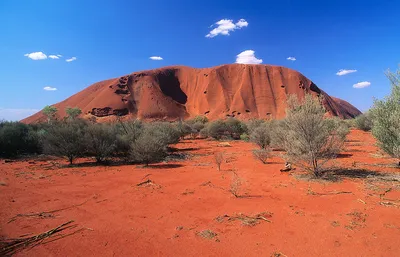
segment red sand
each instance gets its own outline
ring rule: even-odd
[[[59,110],[60,117],[65,117],[65,107],[78,107],[82,110],[85,117],[93,115],[101,121],[108,121],[117,115],[145,119],[183,119],[205,114],[211,120],[219,118],[236,117],[241,119],[258,118],[281,118],[285,116],[287,95],[293,94],[301,98],[307,93],[324,96],[324,104],[329,114],[345,118],[350,118],[359,115],[360,111],[347,102],[330,96],[321,90],[310,80],[298,72],[284,67],[268,65],[255,65],[232,64],[208,68],[198,69],[182,66],[173,66],[152,70],[136,72],[129,75],[96,83],[65,100],[55,105]],[[40,112],[26,119],[22,122],[31,123],[45,120],[44,115]]]
[[[345,179],[341,182],[325,182],[298,180],[293,175],[279,172],[284,160],[276,156],[266,166],[252,158],[251,150],[256,147],[249,143],[235,141],[230,143],[233,147],[217,147],[218,141],[186,140],[176,146],[182,152],[193,154],[191,159],[155,165],[151,168],[141,168],[133,165],[107,167],[95,166],[68,168],[56,168],[57,163],[66,164],[65,160],[26,162],[0,163],[0,207],[0,236],[17,237],[24,234],[42,232],[73,219],[79,228],[89,228],[62,239],[21,252],[17,256],[270,256],[279,252],[287,256],[399,256],[400,252],[400,186],[398,181],[372,181],[365,179]],[[399,176],[399,170],[375,165],[395,163],[394,159],[379,157],[371,134],[358,131],[352,131],[346,144],[346,150],[337,161],[338,165],[351,168],[366,169]],[[243,225],[238,221],[215,221],[218,216],[239,213],[253,215],[261,212],[272,212],[271,223],[260,220],[259,224],[251,227]],[[233,170],[244,180],[241,194],[253,196],[248,198],[235,198],[228,191]],[[7,223],[11,217],[19,213],[40,212],[68,207],[83,203],[82,205],[54,213],[55,217],[21,217],[12,223]],[[212,154],[217,151],[224,151],[228,163],[223,163],[221,172],[217,171]],[[208,229],[218,234],[214,239],[202,238],[196,233]],[[139,182],[150,179],[162,187],[136,186]],[[347,191],[352,193],[331,195],[311,195],[309,190],[320,193]],[[394,205],[386,206],[380,203],[391,200]],[[393,188],[380,199],[379,195],[389,188]]]

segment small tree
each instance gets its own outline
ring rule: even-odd
[[[47,118],[47,122],[49,123],[54,120],[55,120],[57,112],[58,112],[58,109],[56,107],[47,105],[47,106],[44,107],[42,111],[43,113]]]
[[[260,160],[263,164],[267,164],[268,159],[270,158],[270,154],[271,150],[270,148],[262,148],[264,149],[259,149],[253,150],[253,154],[256,159]]]
[[[233,139],[240,139],[240,135],[247,132],[247,128],[246,124],[235,118],[228,118],[225,122],[227,130]]]
[[[117,144],[116,148],[117,152],[124,155],[128,155],[131,149],[131,145],[139,138],[142,133],[144,129],[144,127],[143,123],[139,120],[135,119],[136,120],[131,120],[123,122],[121,121],[115,125],[115,127],[117,135]]]
[[[136,141],[132,143],[131,150],[131,154],[132,160],[143,163],[147,166],[151,163],[162,161],[167,155],[167,145],[164,138],[158,133],[154,130],[145,130],[139,137]]]
[[[372,128],[372,120],[370,119],[370,115],[367,113],[357,116],[354,120],[354,123],[355,127],[361,130],[366,131],[370,131]]]
[[[62,122],[56,123],[48,127],[45,133],[42,135],[43,141],[44,152],[50,155],[61,156],[66,156],[71,165],[74,159],[82,156],[85,152],[86,148],[84,140],[85,131],[86,123],[80,120],[76,120],[69,122]]]
[[[264,149],[268,147],[271,143],[271,129],[272,131],[271,124],[269,123],[263,123],[254,129],[250,135],[250,141],[256,144],[262,149]]]
[[[207,130],[207,135],[215,139],[219,140],[228,132],[228,128],[224,121],[220,120],[216,120],[208,124],[206,128]]]
[[[400,67],[395,74],[389,71],[386,74],[392,86],[392,90],[390,95],[383,100],[376,100],[373,107],[371,111],[373,123],[372,133],[377,140],[380,148],[388,154],[394,158],[399,160],[398,164],[400,168]]]
[[[342,148],[345,140],[344,132],[339,133],[336,131],[346,131],[340,127],[344,124],[324,118],[325,110],[321,103],[322,99],[314,98],[307,93],[303,103],[299,103],[298,99],[294,96],[289,97],[288,104],[287,115],[285,119],[279,123],[279,128],[274,132],[277,133],[278,142],[282,148],[286,150],[286,159],[299,165],[312,172],[316,176],[321,176],[323,169],[323,164],[330,160],[335,158]]]
[[[68,119],[73,120],[77,118],[82,112],[80,108],[76,107],[72,108],[71,107],[67,107],[65,111],[66,111],[67,117]]]
[[[114,127],[110,125],[106,124],[91,124],[86,128],[84,140],[85,140],[86,146],[89,153],[95,156],[97,162],[104,162],[107,158],[111,157],[114,152],[116,148],[117,142],[117,135]]]

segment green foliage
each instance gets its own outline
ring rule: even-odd
[[[181,138],[181,134],[179,130],[172,123],[166,122],[152,122],[154,123],[150,123],[146,124],[146,131],[151,131],[151,133],[157,135],[159,139],[163,141],[166,145],[174,144],[178,143],[180,138]]]
[[[185,136],[191,135],[195,132],[191,125],[187,122],[181,121],[177,121],[179,122],[175,122],[174,124],[179,133],[181,137],[182,138],[187,137]]]
[[[112,156],[116,149],[117,145],[117,135],[115,127],[111,125],[105,124],[91,124],[86,127],[85,135],[84,139],[88,153],[96,158],[97,162],[104,162],[108,158]]]
[[[48,127],[42,137],[43,141],[44,153],[51,155],[66,157],[69,161],[72,165],[74,159],[78,157],[82,157],[86,150],[85,142],[84,138],[87,125],[88,124],[81,120],[75,120],[73,121],[65,122],[61,122],[55,123]]]
[[[249,135],[250,134],[258,127],[265,123],[265,121],[260,119],[252,119],[248,121],[246,125],[247,125],[248,131]]]
[[[77,107],[71,108],[72,107],[67,107],[65,111],[66,111],[67,117],[67,118],[71,120],[75,119],[82,113],[81,109]]]
[[[392,90],[390,95],[383,100],[376,100],[373,107],[370,112],[372,117],[373,123],[372,133],[377,140],[380,148],[388,154],[394,158],[400,159],[400,67],[395,74],[389,71],[387,72],[387,76],[392,86]],[[400,160],[399,165],[400,167]]]
[[[44,107],[42,111],[45,116],[47,117],[47,121],[50,122],[53,120],[55,120],[58,110],[56,107],[47,105],[47,106]]]
[[[321,175],[323,170],[323,164],[330,160],[335,158],[342,148],[345,140],[345,124],[334,119],[324,119],[325,109],[320,103],[321,99],[314,98],[310,95],[306,95],[303,103],[299,103],[296,97],[291,96],[288,101],[287,117],[279,123],[279,127],[274,132],[274,137],[278,137],[277,144],[286,151],[286,159],[299,165],[312,172],[317,176]]]
[[[129,154],[131,148],[131,144],[137,140],[142,133],[144,129],[144,127],[143,123],[139,120],[135,119],[136,120],[131,120],[123,122],[120,122],[115,125],[116,132],[117,134],[116,151],[120,154],[125,155],[125,156]]]
[[[233,118],[227,118],[229,119],[225,120],[225,124],[227,129],[227,131],[233,139],[240,139],[240,135],[247,132],[247,128],[246,124],[237,119]]]
[[[205,124],[209,122],[208,118],[206,116],[202,116],[201,115],[197,116],[191,120],[189,120],[193,123],[195,123],[199,122]]]
[[[264,149],[270,146],[271,142],[271,130],[272,132],[271,124],[270,122],[267,122],[263,123],[253,129],[250,135],[250,141],[256,144],[262,149]]]
[[[354,126],[359,129],[365,131],[370,131],[372,128],[372,121],[369,114],[367,113],[357,116],[354,120]]]
[[[224,121],[220,120],[217,120],[210,123],[206,126],[206,132],[207,136],[211,137],[215,139],[219,140],[225,135],[227,135],[228,128]]]
[[[162,161],[167,155],[167,146],[165,138],[154,126],[153,128],[147,129],[142,133],[136,141],[132,143],[131,148],[131,156],[132,160],[138,162],[146,164],[146,166],[152,163]]]
[[[39,139],[37,133],[33,130],[32,126],[28,125],[18,122],[0,122],[0,156],[5,157],[17,157],[24,154],[30,154],[39,153],[41,150]]]
[[[244,133],[240,135],[240,140],[248,142],[249,140],[250,142],[250,136],[246,133]]]

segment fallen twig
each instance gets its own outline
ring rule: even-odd
[[[11,218],[8,222],[9,223],[10,223],[16,220],[17,218],[22,217],[31,217],[48,218],[52,218],[54,217],[53,213],[59,212],[65,210],[73,208],[78,207],[88,202],[91,199],[87,199],[87,200],[79,204],[59,209],[48,211],[32,213],[24,214],[18,214]]]
[[[45,242],[43,241],[60,232],[66,229],[75,228],[77,225],[69,225],[75,221],[71,220],[62,224],[57,227],[40,234],[29,237],[21,238],[9,239],[5,239],[0,242],[1,249],[0,250],[0,256],[5,256],[12,255],[24,249],[28,248],[32,248],[42,243],[48,243],[65,237],[74,234],[83,230],[84,228],[80,229],[69,234],[64,235],[60,235],[52,240]]]
[[[223,222],[226,218],[229,221],[239,220],[241,221],[243,225],[253,226],[259,223],[259,220],[263,220],[263,221],[271,223],[271,221],[265,217],[271,218],[269,217],[272,217],[272,213],[268,212],[263,212],[253,216],[247,215],[240,213],[237,215],[231,216],[227,215],[219,216],[215,219],[219,222]]]
[[[308,191],[307,194],[310,195],[331,195],[346,194],[352,194],[352,192],[348,191],[340,191],[336,192],[332,191],[332,192],[321,193],[315,192],[309,188],[308,187]]]

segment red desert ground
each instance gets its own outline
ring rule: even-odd
[[[282,149],[273,148],[266,165],[253,157],[253,149],[258,148],[254,143],[241,140],[218,140],[200,137],[186,137],[170,147],[172,158],[147,166],[125,163],[97,165],[93,158],[79,157],[71,167],[65,158],[42,156],[0,160],[0,235],[9,239],[29,238],[38,234],[45,239],[16,252],[16,256],[299,256],[398,256],[400,249],[400,175],[395,160],[378,148],[372,133],[351,128],[340,153],[331,165],[335,167],[330,179],[314,178],[294,163],[291,172],[280,172],[285,164]],[[303,99],[305,95],[322,96],[327,115],[348,119],[356,117],[361,112],[347,102],[328,95],[299,72],[279,66],[233,64],[204,69],[176,66],[133,73],[129,75],[96,83],[54,106],[59,110],[58,119],[66,116],[65,107],[79,107],[83,118],[94,117],[100,122],[115,122],[117,116],[127,120],[136,118],[144,120],[188,120],[200,115],[211,120],[235,118],[246,121],[254,118],[267,120],[285,118],[288,95],[293,94]],[[44,113],[40,112],[22,121],[28,125],[47,120]],[[216,159],[220,152],[224,159],[219,170]]]

